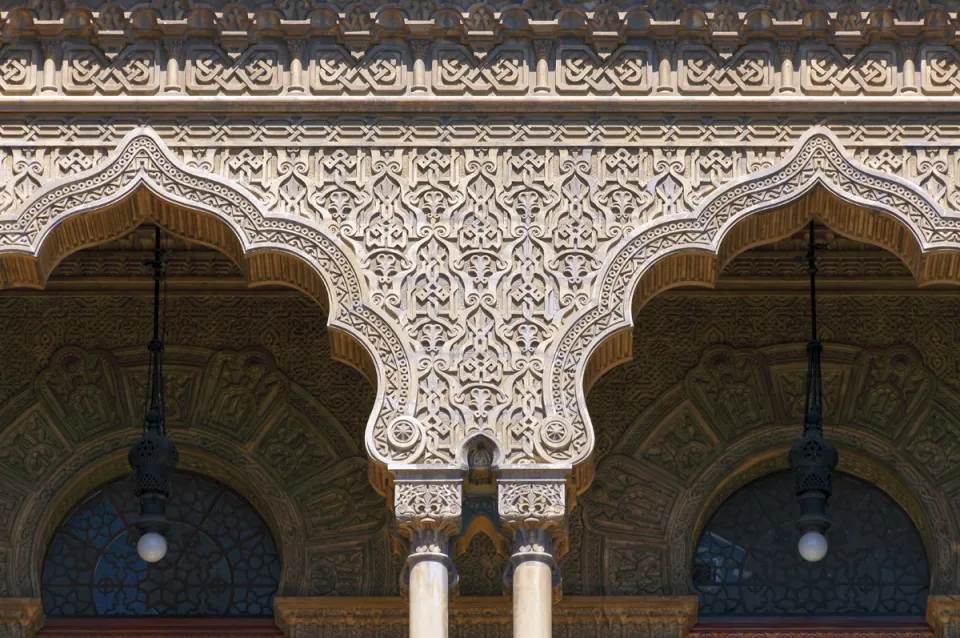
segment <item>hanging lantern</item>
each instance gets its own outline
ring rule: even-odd
[[[838,461],[838,453],[833,443],[824,438],[822,418],[823,413],[822,394],[821,355],[822,347],[817,338],[815,277],[817,273],[816,254],[817,245],[814,240],[814,224],[811,220],[809,228],[809,242],[807,256],[810,281],[812,337],[807,347],[808,364],[803,432],[801,439],[794,444],[789,454],[789,460],[796,477],[796,490],[801,512],[796,526],[802,534],[797,548],[806,561],[815,562],[821,560],[827,553],[828,545],[825,533],[831,525],[825,510],[832,490],[831,474]]]
[[[155,230],[155,258],[147,264],[153,268],[154,280],[153,337],[148,346],[149,356],[145,418],[143,437],[129,450],[128,461],[133,470],[136,484],[136,495],[140,501],[141,512],[135,527],[139,536],[137,544],[138,554],[148,563],[157,562],[165,556],[167,549],[165,534],[169,527],[165,514],[171,475],[178,462],[178,453],[175,446],[167,437],[163,385],[163,356],[164,346],[159,327],[160,287],[165,274],[163,256],[160,245],[160,227]]]

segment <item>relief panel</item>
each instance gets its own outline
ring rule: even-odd
[[[960,405],[960,400],[949,391],[941,390],[938,394],[938,398],[931,407],[921,418],[915,430],[910,436],[906,449],[927,472],[932,475],[937,483],[941,484],[955,477],[960,466],[960,422],[957,410]]]
[[[222,49],[215,44],[198,43],[187,45],[185,53],[185,82],[188,90],[198,95],[213,94],[276,94],[282,91],[284,74],[283,68],[286,62],[286,48],[279,45],[269,44],[258,44],[247,49],[234,60]]]
[[[700,471],[710,461],[720,448],[719,441],[715,433],[707,426],[702,417],[688,400],[676,409],[660,423],[656,430],[652,432],[641,447],[638,457],[672,474],[682,483],[686,483]]]
[[[197,419],[198,423],[220,431],[229,437],[241,441],[247,441],[261,425],[267,414],[277,406],[287,390],[287,383],[275,368],[272,357],[260,351],[241,352],[220,352],[213,356],[205,369],[202,396],[211,398],[201,404]]]
[[[311,90],[316,94],[335,94],[362,95],[373,93],[388,95],[405,94],[408,90],[408,68],[412,65],[408,48],[384,44],[373,48],[367,52],[358,60],[347,50],[335,44],[325,44],[317,42],[310,50],[309,76]]]
[[[711,349],[703,355],[699,364],[687,375],[686,382],[687,391],[710,424],[720,430],[727,440],[734,439],[752,430],[773,422],[774,416],[771,403],[765,362],[759,353],[743,350],[737,351],[719,345]]]
[[[851,58],[843,55],[836,49],[826,44],[807,44],[800,47],[801,71],[801,82],[804,92],[810,95],[892,95],[898,90],[898,53],[893,45],[874,44],[867,47]]]
[[[302,505],[312,538],[339,536],[358,537],[382,528],[387,522],[389,511],[385,508],[382,497],[373,490],[367,475],[367,463],[365,459],[359,457],[345,460],[328,469],[320,468],[323,472],[314,480],[296,489],[297,501]]]
[[[117,372],[113,358],[104,353],[87,351],[68,346],[54,355],[48,368],[37,377],[35,384],[37,394],[53,409],[66,429],[66,434],[75,442],[91,439],[107,430],[119,427],[128,427],[133,422],[124,412]]]
[[[603,594],[610,596],[632,596],[655,595],[663,591],[664,586],[662,570],[664,555],[662,547],[645,545],[623,539],[609,539],[605,542],[604,561],[604,572],[606,576]]]
[[[655,538],[663,537],[666,526],[668,513],[679,490],[658,474],[643,467],[628,457],[617,456],[606,459],[598,469],[590,490],[584,493],[581,499],[585,505],[587,525],[598,532]]]
[[[34,486],[47,477],[70,452],[70,446],[54,424],[52,419],[41,407],[37,406],[27,412],[18,420],[0,430],[0,470],[12,478],[17,483],[24,486]]]
[[[582,95],[590,94],[607,95],[645,95],[651,92],[651,70],[654,58],[653,46],[645,45],[629,45],[621,47],[608,57],[602,58],[596,54],[592,48],[585,45],[563,44],[556,47],[556,89],[559,94]]]
[[[527,93],[529,88],[529,67],[531,63],[529,47],[516,44],[505,44],[496,48],[478,62],[473,53],[464,46],[451,43],[437,43],[432,50],[432,88],[435,93],[443,95],[478,95],[497,94],[510,95]]]
[[[62,78],[63,92],[69,95],[151,95],[157,93],[160,87],[161,51],[158,43],[141,43],[126,47],[115,57],[108,59],[98,48],[88,44],[65,43],[63,47]]]
[[[33,45],[25,44],[9,44],[0,49],[0,92],[9,95],[25,95],[32,94],[37,87],[37,69],[41,60],[39,48]]]
[[[697,95],[728,95],[732,94],[751,95],[767,95],[773,93],[775,86],[775,65],[776,55],[772,46],[756,44],[742,47],[730,56],[723,57],[705,45],[681,45],[677,51],[677,69],[679,90],[684,94]]]
[[[874,350],[864,353],[856,365],[852,387],[852,392],[847,409],[847,422],[871,429],[891,439],[895,439],[903,429],[913,423],[917,416],[917,412],[935,392],[936,380],[932,373],[924,367],[916,351],[909,347],[900,346],[881,351]]]

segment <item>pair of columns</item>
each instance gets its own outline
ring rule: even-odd
[[[554,540],[561,531],[565,512],[566,483],[564,473],[546,470],[534,476],[501,476],[498,481],[497,496],[501,527],[513,536],[513,547],[507,580],[512,589],[513,611],[513,633],[516,638],[551,638],[553,595],[560,578],[554,554]],[[457,576],[450,554],[451,539],[459,532],[462,496],[462,479],[458,476],[423,476],[416,472],[395,473],[395,510],[400,528],[410,540],[406,574],[410,613],[409,620],[410,636],[418,638],[447,638],[449,633],[449,590],[456,585]]]

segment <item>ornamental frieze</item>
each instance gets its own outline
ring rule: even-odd
[[[957,19],[957,6],[929,7],[918,2],[898,2],[865,10],[837,3],[770,2],[739,9],[697,2],[560,3],[532,0],[518,6],[494,2],[464,5],[409,1],[398,5],[313,3],[306,0],[236,4],[156,1],[66,4],[59,0],[36,0],[0,13],[0,96],[291,96],[324,98],[350,96],[434,98],[467,98],[695,96],[717,97],[957,95],[960,63],[950,32]]]

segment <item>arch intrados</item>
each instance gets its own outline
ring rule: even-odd
[[[771,210],[756,212],[740,218],[721,229],[713,247],[693,246],[668,253],[655,260],[638,280],[631,297],[631,320],[635,324],[642,309],[658,295],[677,288],[693,288],[714,289],[724,268],[738,256],[751,249],[785,239],[801,231],[812,219],[845,237],[884,249],[899,258],[910,271],[918,287],[946,284],[960,284],[960,251],[946,249],[924,252],[916,236],[909,227],[885,211],[866,207],[844,199],[817,182],[812,182],[807,189],[797,194],[787,203]],[[607,337],[591,354],[585,368],[583,385],[585,395],[603,374],[632,360],[632,325]]]
[[[40,237],[37,255],[17,254],[0,255],[0,290],[21,288],[44,290],[51,274],[64,259],[77,252],[124,236],[145,223],[155,223],[171,234],[218,251],[236,264],[243,274],[248,289],[280,286],[298,291],[318,305],[328,319],[332,359],[353,367],[372,385],[376,388],[376,373],[372,357],[366,347],[347,333],[329,325],[330,307],[334,301],[321,275],[302,258],[281,246],[276,247],[247,249],[235,229],[216,216],[188,206],[168,201],[145,183],[131,190],[117,203],[69,215],[54,225]]]
[[[178,469],[200,475],[223,484],[241,495],[264,520],[281,555],[281,579],[278,589],[278,596],[287,591],[297,591],[302,583],[290,582],[292,577],[301,579],[303,572],[302,546],[305,535],[302,521],[292,521],[281,515],[279,508],[294,510],[292,503],[280,503],[261,497],[253,487],[251,482],[265,479],[251,476],[231,463],[192,445],[178,441],[179,460]],[[55,494],[43,507],[42,514],[31,534],[32,542],[27,565],[20,565],[28,569],[32,591],[20,594],[39,595],[44,559],[57,530],[66,517],[83,499],[100,486],[130,474],[130,468],[127,461],[128,445],[121,445],[120,439],[115,439],[118,448],[86,465],[75,475],[67,478],[66,483],[59,486],[50,485],[56,478],[51,478],[47,485]],[[17,530],[25,523],[31,508],[24,508],[17,525]],[[282,495],[282,490],[272,489],[273,496]],[[107,442],[102,441],[91,444],[98,447]],[[130,437],[125,436],[122,443],[127,443]]]
[[[838,442],[837,446],[840,458],[837,470],[870,483],[896,502],[907,515],[920,535],[930,568],[931,592],[935,591],[939,556],[933,526],[919,499],[912,489],[891,469],[883,463],[855,447]],[[693,591],[690,575],[690,567],[698,542],[709,519],[724,502],[736,491],[754,481],[771,474],[789,469],[788,455],[790,446],[781,444],[755,455],[733,468],[701,501],[694,519],[688,526],[683,555],[687,591]]]

